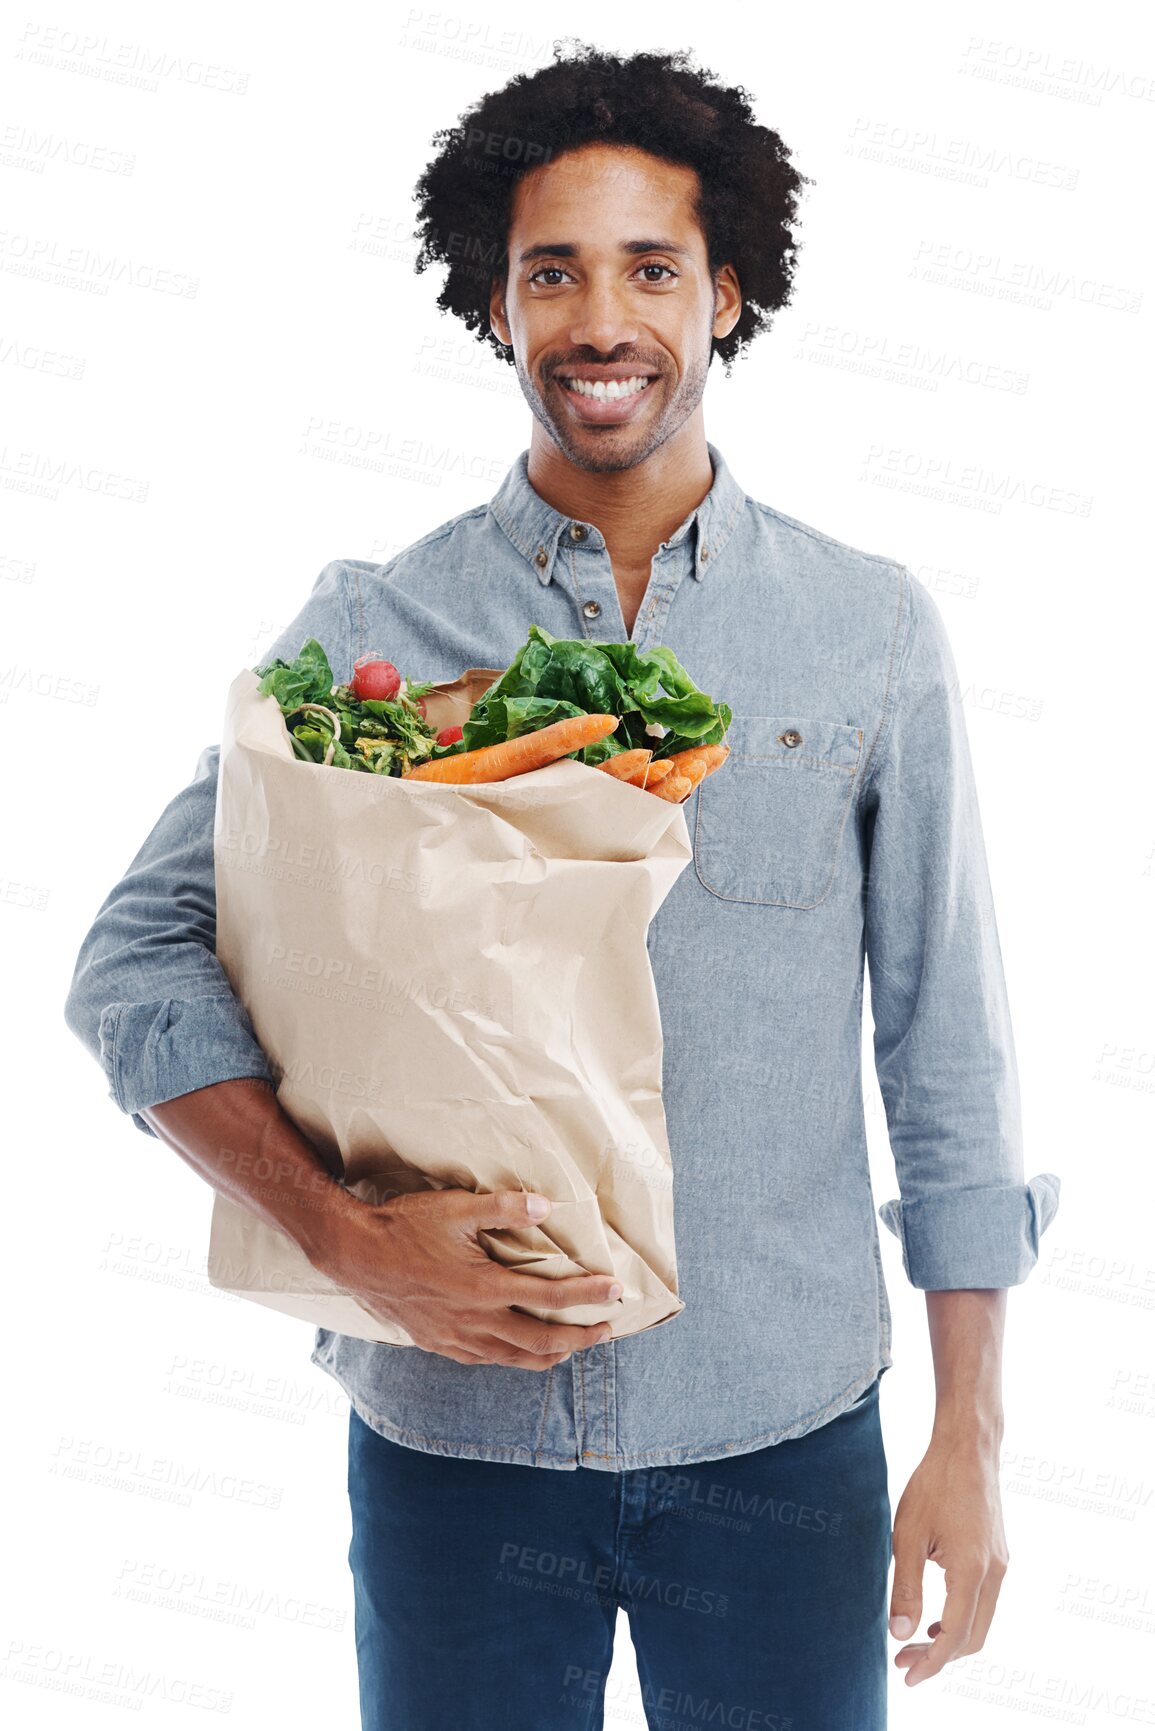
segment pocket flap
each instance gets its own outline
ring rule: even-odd
[[[722,900],[803,909],[818,907],[833,886],[863,746],[864,728],[848,722],[788,714],[774,716],[734,715],[726,737],[731,756],[698,787],[694,838],[696,873],[703,886]]]
[[[725,739],[735,757],[764,761],[786,767],[802,763],[810,767],[827,767],[855,771],[860,760],[864,730],[851,724],[788,714],[780,717],[734,716]]]

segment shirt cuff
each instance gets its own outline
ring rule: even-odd
[[[276,1082],[244,1006],[231,994],[184,1000],[171,998],[148,1003],[115,1003],[105,1007],[99,1022],[100,1054],[113,1100],[145,1134],[157,1135],[140,1114],[142,1107],[156,1105],[220,1081],[256,1077]]]
[[[1020,1186],[992,1186],[947,1190],[914,1200],[890,1200],[879,1208],[879,1216],[901,1241],[905,1273],[913,1286],[923,1290],[950,1290],[966,1288],[1005,1288],[1024,1282],[1037,1261],[1039,1237],[1053,1219],[1058,1207],[1061,1182],[1057,1175],[1044,1171]]]

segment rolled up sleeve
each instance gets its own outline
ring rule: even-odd
[[[220,748],[216,743],[202,750],[192,780],[169,802],[122,877],[106,897],[81,945],[63,1012],[67,1024],[103,1068],[110,1096],[142,1132],[155,1137],[141,1110],[220,1081],[251,1077],[274,1080],[267,1058],[215,954],[216,922],[214,827]],[[351,677],[352,627],[343,561],[333,561],[320,573],[303,608],[254,664],[295,657],[306,638],[316,637],[326,649],[338,680]]]
[[[865,919],[875,1062],[901,1195],[880,1207],[879,1216],[901,1242],[904,1271],[913,1286],[926,1290],[1009,1287],[1025,1280],[1038,1258],[1039,1238],[1057,1211],[1061,1179],[1045,1171],[1025,1182],[1018,1075],[1006,987],[973,769],[954,659],[937,603],[909,571],[904,571],[898,650],[887,712],[867,768],[860,804],[867,845]]]

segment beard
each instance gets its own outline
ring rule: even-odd
[[[637,422],[594,424],[576,422],[555,398],[564,388],[559,382],[564,373],[564,365],[550,366],[546,391],[542,392],[517,355],[515,365],[522,390],[534,416],[566,458],[577,467],[592,473],[620,472],[640,465],[678,430],[696,409],[704,394],[712,351],[708,346],[704,354],[698,353],[667,399],[646,407]],[[654,376],[646,392],[667,392],[670,375],[662,370]],[[652,365],[638,357],[613,356],[613,363],[637,361],[641,371]],[[574,361],[574,365],[598,363]]]

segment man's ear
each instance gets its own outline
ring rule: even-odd
[[[489,311],[491,328],[503,346],[511,347],[511,333],[506,315],[503,286],[495,281],[491,294]]]
[[[714,299],[715,313],[712,335],[717,339],[727,336],[738,322],[741,316],[743,303],[739,282],[732,265],[727,264],[721,268],[715,279]]]

